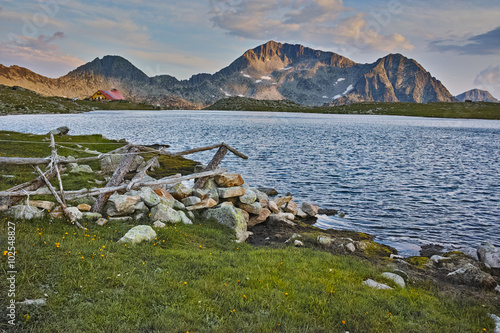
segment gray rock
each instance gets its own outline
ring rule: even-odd
[[[274,196],[279,194],[279,193],[276,189],[267,187],[259,187],[258,190],[264,193],[269,196]]]
[[[248,204],[240,203],[238,207],[246,211],[251,214],[258,215],[263,211],[262,207],[259,202],[253,202],[252,204]]]
[[[322,236],[318,236],[317,238],[317,242],[322,245],[326,245],[328,246],[332,245],[335,241],[335,239],[330,237]]]
[[[141,200],[140,196],[121,195],[114,193],[116,194],[112,194],[108,200],[109,205],[107,211],[108,216],[118,216],[132,214],[135,212],[135,205]]]
[[[40,218],[44,216],[44,211],[36,207],[34,207],[23,205],[18,205],[10,208],[8,212],[11,215],[16,219],[26,220],[30,220],[36,218]]]
[[[200,197],[194,196],[190,196],[183,199],[182,198],[182,203],[186,206],[192,206],[197,204],[201,202],[202,200],[201,201]]]
[[[500,293],[500,285],[498,285],[495,287],[495,291],[499,293]]]
[[[181,218],[182,223],[186,224],[191,225],[193,224],[192,220],[188,217],[184,211],[180,211],[178,212]]]
[[[182,183],[178,183],[171,188],[170,192],[175,199],[177,200],[181,200],[189,196],[191,196],[192,192],[192,188],[191,188],[187,186]]]
[[[388,272],[384,272],[383,274],[382,272],[382,276],[393,281],[400,287],[404,289],[405,287],[405,282],[403,278],[399,275],[392,273]]]
[[[51,133],[52,134],[55,136],[56,135],[66,135],[69,131],[70,129],[66,126],[62,126],[50,131],[49,134]]]
[[[72,166],[70,173],[91,173],[89,174],[95,173],[89,165],[77,165],[73,167]]]
[[[158,221],[170,223],[181,223],[182,219],[178,212],[176,211],[171,207],[165,204],[161,203],[151,209],[151,217],[150,217],[152,221]]]
[[[305,213],[302,209],[299,208],[296,214],[296,216],[300,217],[301,218],[305,218],[309,216],[309,215]]]
[[[247,224],[246,219],[244,215],[243,210],[230,206],[225,206],[207,210],[203,215],[204,218],[207,219],[213,218],[219,223],[224,225],[234,230],[236,234],[237,242],[243,242],[247,239],[249,235],[247,232]]]
[[[438,255],[434,255],[430,257],[430,260],[436,264],[438,264],[443,261],[450,261],[453,259],[450,257],[445,257]]]
[[[319,207],[306,202],[303,202],[301,206],[302,211],[303,211],[310,216],[314,217],[315,216],[318,214]]]
[[[102,226],[108,222],[108,220],[103,218],[101,218],[97,220],[96,223],[97,225]]]
[[[233,197],[237,197],[241,196],[245,194],[245,189],[242,187],[228,187],[226,188],[218,188],[218,193],[219,197],[225,199]]]
[[[295,240],[294,243],[295,246],[300,247],[304,246],[304,243],[303,242],[299,240]]]
[[[286,205],[284,209],[285,212],[292,213],[293,215],[297,215],[298,209],[299,209],[297,204],[294,201],[290,200]]]
[[[291,225],[295,225],[294,221],[293,223],[294,218],[293,214],[289,213],[279,213],[277,214],[271,214],[269,217],[269,221],[272,223],[285,223]]]
[[[348,251],[352,253],[356,251],[355,245],[353,243],[349,243],[345,245],[345,247]]]
[[[494,333],[500,333],[500,317],[497,316],[493,314],[489,314],[490,317],[494,320],[495,324],[495,328]]]
[[[154,240],[157,235],[155,231],[151,228],[151,226],[144,225],[140,225],[134,227],[127,232],[118,242],[123,242],[135,244],[138,243],[145,241],[150,241]]]
[[[103,216],[99,213],[87,212],[82,212],[82,221],[89,221],[91,222],[99,220]]]
[[[251,190],[245,190],[245,194],[239,197],[240,202],[244,204],[248,204],[248,205],[252,204],[257,200],[257,196],[256,193]],[[260,206],[260,203],[259,204]]]
[[[201,200],[208,198],[208,192],[202,189],[194,189],[192,192],[192,196],[198,197]]]
[[[373,288],[380,289],[384,289],[390,290],[394,289],[384,284],[379,283],[371,279],[367,279],[365,282],[364,280],[362,284]]]
[[[68,217],[71,221],[76,220],[78,221],[79,220],[83,217],[83,213],[79,211],[77,207],[68,207],[67,206],[66,211]]]
[[[166,224],[160,221],[156,221],[153,223],[153,227],[158,228],[163,228],[167,225]]]
[[[500,251],[495,246],[488,243],[483,243],[482,245],[478,247],[477,252],[478,257],[480,262],[482,262],[486,267],[491,268],[499,268],[500,270]]]
[[[287,196],[283,197],[278,197],[273,199],[273,200],[279,208],[280,207],[292,200],[294,198],[291,196]]]
[[[139,190],[135,191],[131,191],[127,193],[126,194],[130,196],[139,196],[141,201],[145,203],[148,207],[151,207],[155,206],[161,202],[161,198],[157,193],[156,194],[152,188],[145,186]]]
[[[116,169],[123,159],[125,155],[121,155],[115,154],[117,155],[107,155],[103,158],[102,158],[100,162],[101,164],[101,171],[105,174],[113,174]],[[139,155],[137,155],[134,160],[129,170],[129,172],[135,171],[139,167],[145,162],[143,157]]]
[[[402,259],[400,260],[404,259],[404,257],[400,255],[396,255],[391,253],[390,255],[390,259]]]
[[[141,201],[134,205],[134,212],[136,213],[147,214],[145,215],[149,214],[149,209],[144,202]]]
[[[471,264],[472,263],[468,263],[460,268],[452,272],[447,275],[449,279],[456,283],[461,284],[488,289],[494,289],[497,284],[495,279],[489,274],[481,270],[477,267]]]
[[[257,198],[257,200],[261,205],[264,208],[268,206],[270,200],[267,194],[256,189],[252,189],[252,191],[256,194]]]
[[[54,202],[46,201],[34,200],[30,200],[28,204],[29,204],[29,206],[35,207],[47,210],[51,210],[54,206],[55,204]]]
[[[22,302],[16,302],[16,304],[21,305],[30,305],[41,306],[46,305],[46,299],[41,298],[41,299],[30,300],[26,299]]]
[[[217,205],[217,202],[214,200],[210,198],[209,198],[202,201],[197,204],[190,206],[189,206],[186,208],[188,211],[199,210],[213,207]]]

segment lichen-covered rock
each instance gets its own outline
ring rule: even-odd
[[[244,184],[244,181],[240,174],[234,174],[226,173],[224,174],[215,176],[214,179],[217,184],[221,187],[231,187],[240,186]]]
[[[151,228],[151,226],[144,225],[140,225],[134,227],[127,232],[118,242],[122,242],[134,244],[139,243],[145,241],[150,241],[154,240],[156,236],[157,236],[155,231]]]
[[[269,203],[269,197],[265,193],[260,191],[256,189],[252,189],[252,191],[254,191],[257,197],[257,201],[260,203],[263,208],[267,207]]]
[[[335,239],[330,237],[322,236],[318,236],[317,238],[317,242],[322,245],[330,246],[331,245],[335,242]]]
[[[456,283],[461,284],[488,289],[494,289],[497,284],[495,279],[489,274],[483,271],[477,267],[470,263],[468,263],[460,268],[452,272],[447,275],[449,279]]]
[[[142,202],[144,202],[148,207],[152,207],[160,203],[161,201],[161,197],[152,189],[149,187],[145,186],[140,189],[141,190],[127,192],[129,193],[126,193],[131,196],[139,196]]]
[[[388,272],[384,272],[383,274],[382,272],[382,276],[393,281],[395,283],[400,287],[404,289],[405,287],[405,282],[403,278],[400,275]]]
[[[156,221],[153,223],[153,227],[158,228],[163,228],[167,225],[166,224],[160,221]]]
[[[246,211],[251,214],[258,215],[263,211],[262,207],[259,202],[255,202],[251,204],[248,204],[240,203],[238,207]]]
[[[247,228],[247,223],[242,209],[236,208],[232,206],[225,206],[207,210],[203,215],[204,218],[207,219],[213,218],[219,223],[224,225],[234,230],[236,234],[237,241],[241,242],[245,241],[248,237]]]
[[[188,187],[182,183],[178,183],[171,188],[171,193],[174,198],[179,201],[189,196],[191,196],[192,190],[192,188]]]
[[[70,173],[88,173],[90,174],[94,172],[90,166],[88,165],[76,165],[71,168]]]
[[[225,187],[223,188],[218,188],[218,193],[219,197],[224,199],[228,198],[237,197],[241,196],[245,194],[245,189],[242,187]]]
[[[83,216],[82,212],[79,211],[77,207],[67,207],[66,210],[67,217],[72,221],[79,220],[83,217]]]
[[[257,200],[257,196],[255,192],[251,190],[247,189],[249,190],[245,190],[245,194],[239,197],[240,202],[244,204],[248,204],[248,205],[252,204]],[[259,204],[260,206],[260,203]]]
[[[204,209],[213,207],[217,205],[217,202],[211,198],[209,198],[202,201],[197,204],[190,206],[186,208],[188,211]]]
[[[98,220],[103,217],[102,216],[100,213],[86,212],[82,212],[82,218],[81,216],[82,221],[86,221],[93,222]]]
[[[316,216],[318,213],[319,207],[306,202],[303,202],[301,206],[302,211],[303,211],[307,214],[312,217]]]
[[[115,154],[111,155],[107,155],[100,160],[101,167],[101,171],[105,174],[113,174],[116,169],[123,159],[124,155]],[[145,163],[143,156],[137,155],[134,160],[129,170],[130,172],[137,170],[137,168]]]
[[[115,193],[115,194],[111,195],[108,201],[109,205],[107,211],[108,216],[121,216],[130,214],[134,213],[135,209],[135,205],[141,200],[140,196],[121,195]]]
[[[202,201],[199,197],[195,196],[190,196],[183,199],[182,198],[182,203],[186,206],[192,206],[198,204]]]
[[[153,221],[158,221],[170,223],[178,223],[182,222],[182,219],[178,212],[171,207],[166,204],[162,203],[161,203],[151,209],[151,214],[150,219]]]
[[[102,226],[108,222],[108,220],[103,218],[101,218],[97,220],[96,223],[97,225]]]
[[[180,211],[178,212],[181,218],[181,221],[182,223],[191,225],[193,224],[192,220],[188,217],[184,211]]]

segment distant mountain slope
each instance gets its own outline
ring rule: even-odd
[[[316,50],[300,45],[284,44],[271,41],[246,52],[226,67],[214,74],[196,74],[188,80],[180,80],[168,75],[149,77],[124,58],[117,56],[106,56],[88,63],[57,79],[46,78],[23,68],[15,66],[7,67],[0,65],[0,84],[21,86],[48,96],[61,96],[86,98],[99,89],[119,89],[128,100],[185,108],[200,108],[211,104],[223,98],[238,96],[264,100],[287,100],[306,105],[337,105],[368,101],[383,102],[452,102],[457,101],[443,85],[414,60],[405,57],[399,54],[391,54],[371,64],[359,64],[338,54]]]
[[[467,100],[470,100],[476,102],[480,101],[481,102],[490,102],[497,103],[500,101],[499,100],[492,96],[488,91],[477,89],[473,89],[456,96],[456,97],[459,101],[463,102]]]

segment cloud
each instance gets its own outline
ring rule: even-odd
[[[43,75],[55,77],[65,74],[76,67],[84,63],[82,60],[64,53],[60,50],[59,46],[53,43],[59,40],[65,38],[65,34],[59,31],[50,36],[41,35],[33,38],[20,35],[8,42],[0,43],[0,54],[2,54],[2,60],[5,65],[15,64],[21,66],[26,67]]]
[[[494,66],[492,65],[480,72],[476,77],[474,81],[474,85],[484,90],[489,91],[492,95],[500,96],[500,65]]]
[[[431,51],[446,52],[453,52],[462,55],[500,55],[500,26],[483,34],[460,37],[453,36],[447,39],[437,39],[429,42],[429,47]]]
[[[387,16],[376,16],[372,13],[353,13],[352,9],[344,6],[342,0],[211,0],[212,9],[210,13],[210,19],[216,27],[221,29],[234,36],[247,39],[268,40],[308,41],[313,43],[347,47],[358,50],[362,49],[392,51],[396,49],[411,50],[413,46],[408,39],[398,33],[386,35],[381,32],[391,24],[391,14],[386,10]]]

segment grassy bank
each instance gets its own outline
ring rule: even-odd
[[[444,290],[426,280],[409,281],[404,290],[379,275],[390,269],[391,259],[334,254],[324,251],[305,239],[305,246],[298,248],[289,243],[263,247],[235,243],[233,231],[214,221],[197,220],[193,225],[171,224],[157,231],[156,241],[134,245],[116,242],[136,223],[128,222],[109,222],[101,227],[89,222],[85,230],[77,229],[67,221],[47,218],[29,221],[16,221],[4,214],[0,214],[0,329],[9,332],[289,332],[475,332],[493,331],[494,324],[487,313],[498,313],[498,305],[493,302],[490,293],[458,286],[454,292]],[[1,156],[43,157],[51,154],[43,136],[0,131],[0,147]],[[122,143],[95,136],[59,136],[56,141],[77,150],[60,148],[59,155],[88,156],[82,151],[85,147],[102,152],[110,151]],[[2,189],[37,177],[30,168],[1,166],[0,175]],[[193,168],[194,162],[184,159],[163,160],[156,172],[165,175]],[[46,304],[41,306],[16,304],[16,327],[8,325],[7,304],[12,299],[18,302],[45,298]],[[66,189],[96,186],[88,176],[69,174],[62,177]],[[377,290],[361,285],[368,277],[391,285],[395,290]],[[15,297],[9,295],[11,270],[15,270]],[[16,251],[13,267],[8,267],[9,259],[8,246],[14,246]],[[6,178],[1,175],[15,175]]]
[[[479,119],[500,119],[500,103],[487,103],[483,102],[465,103],[382,103],[375,102],[359,103],[347,105],[330,107],[308,107],[289,101],[274,101],[258,100],[240,97],[233,97],[221,100],[206,109],[207,110],[229,110],[260,111],[312,113],[341,114],[391,115],[446,118]]]
[[[16,301],[45,298],[46,306],[17,305],[17,332],[275,332],[479,332],[492,330],[492,322],[487,315],[490,306],[460,296],[448,298],[429,285],[412,285],[407,288],[388,291],[372,289],[361,285],[364,279],[373,278],[380,280],[381,269],[360,258],[333,255],[304,248],[285,246],[278,248],[256,248],[246,244],[235,244],[231,231],[213,221],[192,225],[174,225],[158,230],[156,242],[133,245],[116,242],[132,226],[124,224],[99,226],[89,225],[87,231],[78,230],[68,224],[58,221],[16,222]],[[7,291],[5,257],[2,267],[1,289]],[[7,218],[1,225],[2,244],[6,244]],[[1,311],[5,311],[5,298],[3,294]],[[1,328],[8,328],[3,320]]]

